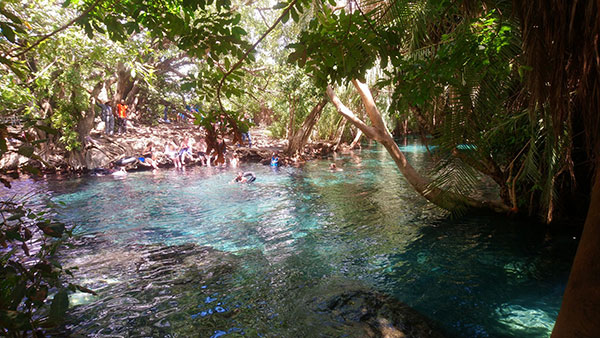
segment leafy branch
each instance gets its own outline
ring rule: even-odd
[[[73,25],[76,22],[82,18],[86,15],[98,5],[102,0],[97,0],[93,3],[85,10],[79,15],[64,25],[50,33],[43,36],[24,50],[14,55],[9,55],[17,58],[23,55],[34,48],[42,42]]]
[[[218,85],[217,89],[216,94],[220,109],[223,113],[225,111],[222,104],[221,95],[221,90],[227,77],[240,66],[243,62],[256,48],[270,33],[283,19],[289,17],[289,12],[298,1],[299,0],[292,0],[285,8],[285,9],[272,25],[268,28],[254,44],[249,48],[245,52],[242,56],[223,76]]]

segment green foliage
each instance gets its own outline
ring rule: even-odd
[[[29,88],[24,88],[18,85],[19,78],[13,73],[10,73],[0,77],[0,86],[3,90],[0,90],[0,113],[4,116],[9,116],[13,114],[17,114],[23,112],[28,112],[30,108],[30,103],[35,100],[35,97]]]
[[[269,127],[272,136],[278,138],[282,138],[286,137],[291,116],[293,112],[294,117],[293,132],[299,128],[314,106],[321,98],[323,94],[303,73],[299,68],[292,66],[286,69],[287,73],[281,74],[277,77],[277,83],[278,91],[276,96],[273,101],[273,122]]]
[[[528,111],[527,96],[522,83],[524,73],[532,67],[523,63],[519,24],[506,14],[511,12],[509,2],[495,2],[486,5],[447,1],[406,1],[384,2],[376,0],[358,4],[358,10],[324,8],[314,17],[295,42],[290,44],[291,52],[287,60],[302,67],[322,86],[329,84],[345,84],[354,78],[365,82],[374,74],[381,74],[371,81],[376,90],[392,91],[388,114],[393,119],[408,118],[410,125],[424,134],[433,134],[431,142],[438,146],[435,155],[437,161],[434,184],[468,196],[479,182],[480,173],[491,176],[503,191],[510,190],[519,207],[526,207],[532,199],[520,197],[538,194],[551,207],[554,191],[553,182],[567,164],[569,140],[567,126],[559,137],[553,137],[547,131],[557,128],[548,126],[550,119],[542,106],[538,111]],[[326,124],[336,124],[331,118]],[[509,195],[503,195],[507,204]]]
[[[112,40],[124,42],[133,34],[147,30],[152,38],[167,39],[175,43],[181,50],[186,50],[191,56],[202,57],[207,56],[217,63],[222,56],[229,55],[241,56],[244,49],[249,45],[242,39],[246,33],[244,29],[238,26],[240,16],[231,10],[231,4],[229,0],[190,1],[150,2],[138,0],[113,3],[104,3],[94,6],[95,1],[88,0],[79,4],[82,10],[93,6],[92,10],[79,22],[84,28],[89,37],[93,36],[94,31],[104,34],[106,32]]]
[[[334,83],[340,84],[355,78],[364,81],[367,70],[373,67],[379,54],[376,45],[377,34],[367,29],[368,23],[358,11],[348,15],[344,9],[334,13],[327,7],[323,7],[323,10],[316,13],[316,17],[310,21],[308,29],[302,32],[297,42],[287,46],[294,50],[288,57],[288,62],[295,63],[300,67],[304,67],[315,77],[316,83],[324,88],[327,84]]]
[[[0,332],[5,336],[11,337],[32,336],[43,336],[45,329],[56,327],[63,322],[68,305],[68,291],[78,291],[94,294],[91,290],[65,281],[63,275],[71,275],[71,271],[64,269],[55,258],[55,254],[64,241],[72,235],[64,224],[54,221],[43,211],[37,211],[26,206],[24,202],[3,199],[0,203],[0,248],[0,274],[3,278],[0,282]]]

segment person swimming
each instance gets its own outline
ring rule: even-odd
[[[333,172],[339,171],[343,171],[343,169],[339,168],[338,169],[335,163],[331,163],[329,167],[329,170]]]
[[[256,175],[252,172],[238,172],[238,175],[229,183],[250,183],[255,181],[256,179]]]

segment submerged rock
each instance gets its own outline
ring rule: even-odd
[[[65,264],[69,267],[76,266],[74,282],[98,292],[98,296],[86,296],[75,294],[71,296],[71,304],[66,325],[59,331],[49,333],[55,336],[137,336],[142,332],[146,332],[142,336],[165,336],[172,333],[174,325],[182,325],[179,318],[195,308],[203,294],[203,286],[218,284],[223,278],[227,278],[239,267],[239,260],[233,255],[209,247],[192,244],[169,246],[155,244],[147,245],[142,244],[115,246],[109,246],[96,239],[88,238],[79,240],[73,249],[65,250],[64,255],[77,258],[71,259]]]
[[[425,337],[440,338],[445,336],[437,325],[426,317],[407,305],[388,295],[372,290],[360,285],[347,282],[337,282],[315,288],[310,293],[315,295],[305,299],[311,314],[308,321],[316,321],[308,325],[321,325],[325,332],[332,331],[344,336],[354,337],[417,338]],[[315,330],[313,326],[309,331]]]

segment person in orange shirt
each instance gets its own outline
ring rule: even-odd
[[[124,100],[120,100],[122,101],[117,105],[117,109],[119,124],[119,128],[118,133],[126,133],[127,113],[128,106],[124,104]]]

